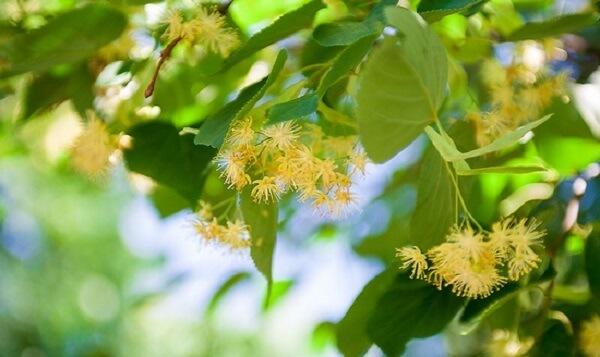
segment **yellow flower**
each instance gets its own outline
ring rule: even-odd
[[[168,26],[163,36],[166,37],[168,42],[176,40],[186,40],[193,43],[196,39],[199,30],[198,23],[193,21],[185,22],[180,12],[178,11],[171,12],[167,21]]]
[[[484,236],[476,232],[469,226],[463,229],[455,226],[447,237],[446,242],[430,249],[427,254],[432,263],[428,280],[439,288],[443,286],[451,286],[453,292],[459,296],[474,298],[486,297],[499,288],[507,281],[500,275],[496,268],[499,263],[498,259],[489,243],[484,241]]]
[[[299,133],[300,129],[296,124],[291,121],[287,121],[285,122],[271,125],[266,128],[261,133],[266,137],[265,142],[265,146],[270,149],[274,149],[285,150],[291,148],[296,141],[299,137]]]
[[[197,213],[197,216],[202,220],[207,221],[212,219],[213,218],[213,214],[212,205],[200,199],[199,203],[199,207],[200,207]]]
[[[232,249],[241,249],[250,247],[251,243],[249,233],[246,225],[240,221],[232,222],[228,221],[227,226],[220,224],[217,218],[207,219],[198,214],[198,218],[193,222],[194,228],[197,234],[207,243],[216,244],[226,246]]]
[[[251,195],[256,202],[260,203],[264,202],[267,203],[271,201],[279,199],[281,193],[281,189],[277,182],[277,178],[272,176],[266,176],[261,179],[253,182],[255,185],[251,192]]]
[[[239,39],[237,33],[231,28],[227,26],[225,18],[217,12],[204,8],[200,8],[195,18],[190,21],[184,21],[180,12],[176,11],[172,12],[167,21],[168,26],[164,35],[169,42],[176,40],[186,40],[192,43],[198,43],[202,45],[209,51],[219,54],[224,57],[228,56],[234,48],[239,45]]]
[[[222,243],[227,245],[233,249],[238,249],[247,248],[251,246],[250,238],[247,226],[241,221],[234,222],[227,222],[227,227],[224,231],[222,238]]]
[[[235,47],[237,47],[239,43],[239,39],[237,33],[232,29],[227,26],[225,18],[216,11],[210,11],[205,8],[200,8],[196,17],[193,21],[198,30],[198,39],[201,44],[211,51],[219,54],[224,57],[228,56]]]
[[[318,160],[316,163],[316,172],[317,174],[316,179],[321,178],[324,187],[329,189],[336,180],[336,172],[337,166],[334,161],[330,159],[324,160]]]
[[[513,102],[514,94],[513,88],[511,86],[503,85],[498,86],[492,86],[491,91],[492,103],[500,106],[509,105]]]
[[[514,254],[508,262],[509,272],[509,278],[512,280],[517,280],[522,276],[530,272],[533,268],[537,268],[540,259],[531,247],[541,245],[541,239],[546,233],[537,230],[540,225],[534,221],[528,223],[524,218],[516,224],[513,229],[512,239],[511,243],[514,250]]]
[[[111,142],[110,136],[103,122],[97,119],[93,118],[88,121],[86,127],[76,140],[71,152],[72,156],[72,163],[75,169],[92,177],[96,177],[105,173],[109,165],[109,157],[115,149]]]
[[[367,154],[361,151],[355,151],[350,155],[349,162],[353,167],[354,169],[362,174],[366,173],[365,172],[366,165],[368,162]]]
[[[337,218],[341,218],[346,216],[353,211],[356,207],[356,200],[353,194],[347,189],[339,189],[333,194],[333,198],[328,201],[328,212],[332,217]]]
[[[337,156],[346,156],[353,151],[354,146],[356,145],[357,139],[355,136],[332,136],[326,138],[323,143],[326,149]]]
[[[245,171],[245,167],[248,157],[241,152],[230,150],[224,150],[219,153],[215,159],[218,168],[221,172],[221,177],[225,177],[225,182],[230,188],[234,187],[238,190],[240,190],[251,182],[251,178]]]
[[[411,269],[411,278],[423,279],[426,277],[425,273],[428,268],[427,258],[421,251],[418,247],[414,246],[410,247],[396,248],[396,257],[401,258],[403,262],[402,269]]]
[[[544,235],[544,232],[538,230],[539,224],[534,221],[528,222],[525,218],[517,222],[511,219],[506,220],[496,223],[492,227],[492,231],[489,236],[490,241],[497,256],[508,261],[508,274],[510,279],[515,281],[535,268],[541,260],[532,248],[532,247],[541,245],[541,239]]]
[[[219,224],[216,218],[214,218],[210,221],[200,220],[196,221],[194,226],[198,234],[204,239],[209,242],[217,242],[222,241],[222,238],[225,232],[225,227]]]
[[[228,143],[235,146],[240,145],[245,145],[250,144],[254,141],[255,133],[252,127],[252,118],[248,117],[234,124],[229,132],[227,139]]]
[[[590,320],[583,322],[581,329],[580,336],[579,340],[581,348],[585,355],[589,357],[600,357],[600,316],[594,315]]]

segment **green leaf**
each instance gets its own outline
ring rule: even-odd
[[[360,22],[347,22],[327,23],[319,25],[313,32],[313,39],[322,46],[327,47],[344,46],[348,46],[365,37],[370,36],[378,37],[383,29],[385,20],[384,11],[385,7],[392,6],[396,6],[397,0],[383,0],[377,2],[364,21]]]
[[[459,12],[469,12],[486,2],[488,0],[424,0],[419,3],[417,10],[422,17],[429,22],[434,22],[439,20],[448,15]]]
[[[190,207],[194,207],[202,191],[206,168],[210,163],[215,153],[215,149],[195,146],[191,137],[179,135],[178,129],[167,122],[153,121],[134,126],[127,132],[133,139],[132,147],[124,151],[124,158],[129,170],[145,175],[164,185],[172,188],[188,201]]]
[[[444,157],[446,161],[459,161],[471,158],[482,156],[486,154],[504,149],[516,144],[526,133],[548,120],[552,115],[551,113],[536,121],[524,125],[502,136],[491,143],[483,147],[463,153],[457,150],[450,137],[446,135],[442,136],[434,131],[432,128],[426,128],[425,131],[432,141],[433,144]]]
[[[594,230],[588,238],[586,243],[585,252],[585,267],[590,291],[596,302],[600,303],[600,269],[598,269],[598,262],[600,262],[600,232]]]
[[[341,23],[326,23],[319,26],[313,31],[313,37],[320,45],[328,47],[335,46],[346,46],[354,43],[360,39],[368,36],[372,36],[380,33],[380,29],[371,23],[363,22],[343,22]]]
[[[410,223],[410,243],[419,246],[422,250],[426,250],[442,242],[450,227],[454,221],[456,214],[456,203],[455,190],[445,162],[435,149],[429,148],[425,154],[421,167],[419,176],[418,187],[417,204]]]
[[[289,120],[303,117],[314,113],[317,109],[319,98],[316,93],[311,93],[295,99],[274,105],[268,112],[268,122],[272,124]]]
[[[23,105],[23,118],[28,118],[35,114],[46,110],[57,104],[70,99],[78,112],[84,116],[87,109],[91,109],[93,106],[94,95],[93,91],[94,79],[85,66],[80,66],[75,70],[63,75],[47,73],[35,77],[32,82],[27,88]]]
[[[332,64],[322,77],[317,90],[317,92],[321,98],[331,86],[344,77],[361,62],[370,49],[375,38],[371,36],[362,39],[351,45],[342,51],[334,60]]]
[[[363,356],[372,344],[372,342],[367,334],[367,322],[381,296],[385,293],[395,277],[396,272],[393,270],[386,270],[378,275],[365,286],[352,304],[342,320],[337,324],[336,335],[337,344],[338,348],[346,357]]]
[[[286,50],[281,50],[278,55],[272,69],[271,73],[260,81],[249,86],[243,89],[235,100],[229,103],[216,113],[208,117],[200,128],[194,140],[194,144],[211,146],[215,148],[221,148],[231,123],[237,119],[243,117],[253,108],[257,101],[263,97],[269,87],[274,83],[284,66],[287,56]]]
[[[546,324],[543,334],[533,347],[530,356],[535,357],[564,357],[575,356],[575,340],[571,331],[570,333],[564,323],[558,320],[549,320]]]
[[[322,0],[312,0],[299,8],[293,11],[287,13],[278,18],[275,22],[258,32],[226,59],[221,70],[224,70],[241,61],[247,58],[256,52],[285,38],[302,29],[312,25],[314,16],[317,12],[325,7]]]
[[[120,36],[127,24],[127,18],[117,10],[101,4],[92,4],[58,15],[43,26],[28,33],[16,36],[10,40],[0,45],[0,62],[7,62],[6,69],[0,72],[0,79],[29,71],[45,71],[56,65],[80,61],[92,55],[99,49]]]
[[[539,165],[530,165],[526,166],[524,165],[522,166],[509,166],[491,167],[477,168],[473,169],[469,168],[464,169],[456,168],[456,173],[459,175],[466,176],[493,173],[516,174],[524,174],[540,172],[545,172],[549,170],[543,166]]]
[[[491,143],[481,148],[466,152],[461,154],[457,159],[466,159],[480,156],[507,148],[518,143],[518,142],[526,133],[542,124],[552,117],[552,114],[549,114],[536,121],[524,125],[519,127],[513,131],[502,136]]]
[[[240,195],[240,206],[243,218],[248,227],[252,241],[251,251],[250,251],[252,259],[256,267],[265,277],[268,284],[267,303],[270,295],[272,280],[272,272],[273,256],[276,242],[277,232],[278,206],[276,202],[268,204],[258,204],[251,198],[250,189],[246,189]]]
[[[399,33],[398,37],[387,37],[381,46],[373,51],[360,75],[358,92],[356,96],[360,138],[367,153],[374,162],[383,162],[391,158],[416,138],[426,126],[434,121],[445,94],[448,66],[444,48],[432,30],[422,23],[416,14],[404,8],[391,7],[384,10],[389,23],[397,28]]]
[[[464,324],[462,332],[468,332],[477,326],[479,322],[480,322],[490,315],[514,296],[520,291],[520,286],[516,283],[509,283],[497,292],[486,298],[480,299],[470,300],[466,305],[460,316],[459,321]]]
[[[374,342],[389,356],[398,356],[404,351],[406,343],[412,338],[419,338],[431,336],[440,332],[454,317],[463,305],[465,300],[457,297],[447,290],[440,291],[423,281],[410,279],[407,274],[399,274],[387,292],[380,298],[368,323],[368,332]]]
[[[572,14],[560,16],[543,22],[530,22],[518,28],[507,36],[506,41],[518,41],[530,39],[538,39],[555,36],[566,33],[573,33],[585,27],[592,25],[598,21],[598,16],[593,13],[582,13],[578,14]]]
[[[247,272],[239,272],[230,276],[217,290],[213,295],[206,308],[206,314],[213,314],[217,307],[222,300],[227,294],[233,288],[240,283],[248,280],[251,278],[251,274]]]
[[[280,281],[273,282],[270,293],[265,299],[266,303],[264,307],[264,311],[268,311],[271,310],[275,307],[284,299],[295,284],[295,280],[284,280]]]
[[[431,126],[427,126],[424,130],[426,134],[427,134],[436,150],[440,153],[444,160],[449,162],[460,156],[462,153],[457,149],[456,145],[452,139],[445,132],[437,133]]]

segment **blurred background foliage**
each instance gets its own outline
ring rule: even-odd
[[[202,121],[236,97],[239,90],[267,75],[281,47],[289,51],[285,80],[275,82],[266,97],[280,96],[291,83],[315,75],[313,65],[329,61],[345,47],[323,46],[327,33],[319,24],[362,21],[377,1],[331,0],[316,14],[312,29],[303,29],[219,72],[224,59],[193,47],[177,46],[159,76],[153,97],[143,97],[159,56],[165,16],[172,8],[188,12],[208,2],[185,0],[4,0],[0,2],[0,356],[283,356],[384,354],[364,337],[365,314],[381,301],[372,288],[390,282],[397,267],[393,249],[411,242],[411,217],[416,207],[418,186],[426,175],[421,170],[429,144],[421,137],[385,165],[369,165],[367,177],[357,185],[361,211],[342,221],[323,219],[289,196],[281,202],[272,294],[265,300],[265,283],[246,254],[205,245],[194,235],[190,221],[198,197],[216,203],[231,195],[211,167],[203,171],[216,150],[194,145],[192,136],[178,134],[185,127],[198,127]],[[532,139],[498,156],[482,159],[480,166],[528,163],[540,159],[552,170],[524,175],[488,174],[463,179],[463,193],[476,219],[487,228],[502,215],[540,216],[552,240],[560,236],[566,208],[573,199],[575,182],[586,182],[578,201],[577,225],[557,248],[556,272],[545,271],[547,264],[531,279],[549,279],[542,274],[556,274],[552,308],[557,318],[541,322],[542,336],[530,354],[550,356],[581,355],[577,342],[580,323],[599,313],[600,191],[600,71],[600,27],[597,20],[598,2],[581,0],[550,0],[428,1],[403,2],[422,14],[445,44],[449,57],[449,98],[443,103],[442,120],[455,124],[453,137],[462,151],[475,147],[473,127],[461,119],[488,96],[478,76],[482,61],[491,57],[506,65],[523,39],[534,56],[545,46],[553,46],[559,55],[543,63],[556,73],[566,70],[570,75],[569,100],[557,97],[544,112],[555,114],[548,124],[537,128]],[[516,320],[539,329],[539,310],[515,308],[516,301],[533,308],[541,298],[537,291],[518,296],[507,290],[481,306],[472,306],[441,335],[442,327],[410,334],[415,321],[436,316],[409,317],[394,326],[398,345],[390,350],[410,356],[487,355],[496,329],[513,327]],[[135,150],[114,156],[109,174],[91,179],[73,169],[69,152],[91,110],[106,122],[112,134],[127,133],[136,142]],[[282,15],[310,2],[303,0],[235,0],[228,9],[226,20],[240,32],[243,42]],[[357,78],[350,76],[330,87],[322,101],[349,114],[353,103],[344,92],[353,90]],[[426,305],[430,296],[401,284],[403,300],[391,299],[390,310],[416,298]],[[340,135],[348,128],[334,125],[323,130]],[[382,319],[395,313],[384,310],[375,313]]]

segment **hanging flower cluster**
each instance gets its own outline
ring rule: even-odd
[[[354,172],[363,173],[367,162],[366,155],[357,148],[358,140],[356,136],[329,137],[324,134],[319,126],[312,124],[297,125],[293,120],[266,126],[259,130],[254,130],[252,118],[246,118],[234,124],[230,130],[223,148],[216,158],[217,167],[228,186],[239,191],[249,186],[252,198],[259,203],[266,203],[278,200],[282,194],[291,191],[297,192],[301,201],[310,201],[317,210],[335,217],[342,216],[354,207],[355,199],[350,189],[352,183],[351,176]]]
[[[74,168],[78,171],[91,177],[98,177],[106,173],[109,166],[111,154],[118,148],[108,132],[105,124],[95,117],[91,117],[87,122],[83,132],[77,138],[71,150],[71,161]]]
[[[239,44],[239,37],[235,30],[227,26],[225,18],[215,10],[209,10],[202,7],[199,8],[195,17],[189,21],[184,21],[180,12],[176,11],[172,12],[167,22],[168,27],[164,35],[169,42],[183,40],[187,41],[193,44],[199,44],[205,47],[209,51],[219,54],[224,57],[228,56]]]
[[[506,219],[493,225],[491,232],[486,233],[474,230],[470,225],[462,227],[457,226],[453,227],[447,236],[445,242],[428,250],[424,255],[418,247],[404,247],[397,250],[397,255],[403,262],[402,269],[411,269],[411,278],[426,280],[440,289],[448,285],[456,295],[472,298],[481,298],[486,297],[501,287],[509,280],[516,281],[538,266],[540,259],[532,248],[541,245],[541,239],[545,234],[538,230],[539,225],[534,221]]]
[[[219,223],[223,220],[216,217],[213,212],[213,206],[201,200],[199,209],[193,222],[194,229],[207,243],[221,246],[225,246],[235,250],[247,248],[251,246],[251,241],[248,227],[242,222],[238,220],[234,222],[225,220],[225,224]]]
[[[554,98],[558,96],[564,96],[568,76],[564,73],[555,76],[535,75],[523,64],[513,64],[506,68],[494,60],[487,60],[482,66],[481,72],[483,83],[489,91],[491,99],[491,110],[484,112],[470,112],[466,118],[475,124],[477,141],[480,146],[485,146],[501,136],[533,120],[538,119]]]

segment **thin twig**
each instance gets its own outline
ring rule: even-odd
[[[154,92],[155,87],[161,67],[170,57],[174,48],[184,37],[180,36],[171,41],[160,54],[159,60],[150,82],[146,88],[144,94],[146,98],[150,97]],[[226,15],[229,9],[233,2],[233,0],[229,0],[217,7],[217,11],[222,15]]]
[[[174,48],[184,37],[179,36],[171,41],[160,54],[160,57],[155,70],[153,74],[152,78],[144,93],[145,97],[148,98],[153,94],[158,75],[162,66],[171,55]]]

